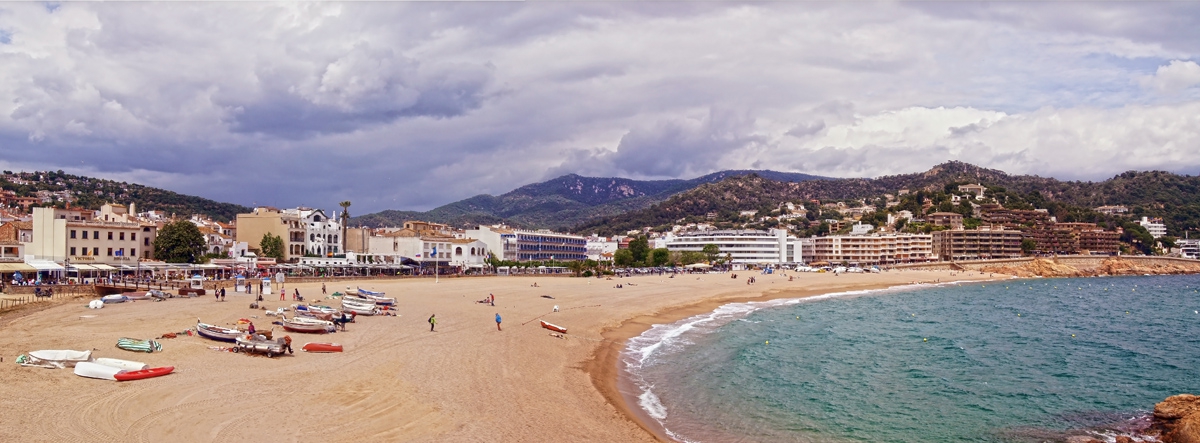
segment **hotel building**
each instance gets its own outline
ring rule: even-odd
[[[813,262],[844,263],[861,266],[921,262],[930,261],[933,257],[932,236],[927,234],[899,234],[895,235],[839,236],[815,237]]]
[[[730,230],[696,231],[679,234],[669,234],[665,245],[669,251],[686,251],[701,252],[705,246],[711,244],[717,246],[721,258],[729,256],[732,263],[765,265],[770,264],[799,263],[803,262],[802,249],[797,238],[788,234],[786,230],[775,229],[770,231],[754,230]]]

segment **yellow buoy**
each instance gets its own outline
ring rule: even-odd
[[[1073,337],[1075,337],[1075,334],[1070,335]]]
[[[764,344],[769,344],[769,340],[764,342],[766,343]]]
[[[924,341],[926,342],[929,340],[926,338],[924,338]]]

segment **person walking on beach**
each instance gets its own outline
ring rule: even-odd
[[[280,302],[281,301],[285,301],[286,295],[286,290],[281,288]]]
[[[494,298],[494,294],[489,294],[489,299],[490,305],[494,307],[495,306],[494,302],[495,296]]]
[[[437,320],[434,313],[428,320],[430,324],[431,328],[431,332],[434,332],[434,329],[437,322]]]
[[[496,313],[495,315],[495,319],[497,326],[498,331],[502,331],[501,326],[501,319],[502,321],[500,314]]]
[[[299,288],[294,288],[293,300],[300,300],[300,295],[298,289]]]
[[[226,292],[225,288],[223,286],[220,290],[220,297],[221,301],[224,301],[225,300]]]
[[[326,286],[325,283],[322,283],[322,289],[321,287],[322,293],[322,295],[326,295],[327,294],[326,290]]]

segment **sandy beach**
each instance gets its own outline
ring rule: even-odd
[[[838,291],[889,287],[917,282],[984,280],[988,274],[936,271],[907,271],[876,274],[794,274],[794,282],[783,276],[744,273],[734,280],[727,274],[634,277],[609,280],[557,277],[497,277],[371,281],[362,285],[398,299],[398,317],[361,317],[344,332],[328,335],[292,334],[296,354],[272,359],[211,350],[224,344],[193,336],[162,340],[163,353],[141,354],[115,348],[119,337],[151,338],[192,328],[197,320],[230,327],[240,318],[250,318],[259,329],[269,329],[271,318],[248,308],[252,296],[231,294],[223,304],[210,297],[124,303],[89,311],[81,300],[25,315],[0,313],[1,401],[4,413],[1,441],[327,441],[524,441],[553,438],[568,441],[656,441],[654,431],[640,423],[619,392],[617,357],[624,341],[657,323],[670,322],[732,302],[800,297]],[[121,383],[77,377],[68,369],[25,368],[12,363],[19,354],[38,349],[95,349],[92,355],[142,361],[152,366],[175,365],[174,374],[154,379]],[[334,341],[346,346],[342,354],[307,354],[298,348],[308,341]],[[320,299],[320,282],[296,285],[308,301],[336,305],[336,301]],[[569,328],[566,340],[554,337],[537,323],[538,318]],[[293,304],[274,297],[263,303],[269,309]],[[329,293],[359,283],[330,281]],[[496,307],[475,303],[491,293],[496,295]],[[437,314],[437,332],[429,332],[429,315]],[[503,331],[497,331],[494,314],[503,316]],[[755,286],[744,282],[749,274],[758,277]]]

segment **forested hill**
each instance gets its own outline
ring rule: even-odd
[[[1091,208],[1106,205],[1122,205],[1128,207],[1130,217],[1150,216],[1164,218],[1170,235],[1182,237],[1185,230],[1200,228],[1200,177],[1181,175],[1161,171],[1127,172],[1101,182],[1061,181],[1053,178],[1024,175],[1014,175],[961,162],[947,162],[925,172],[873,178],[837,179],[796,182],[782,182],[758,175],[731,177],[719,182],[701,185],[643,209],[614,216],[601,217],[573,227],[576,232],[614,234],[645,227],[663,227],[683,220],[702,221],[707,213],[716,213],[718,220],[735,220],[740,210],[773,210],[782,202],[804,203],[813,200],[828,201],[865,200],[872,205],[886,194],[896,194],[903,189],[926,193],[956,191],[957,185],[978,183],[990,188],[988,193],[1009,206],[1048,209],[1062,221],[1091,221],[1097,219]]]
[[[526,185],[499,196],[480,195],[442,206],[426,212],[390,210],[351,218],[350,225],[371,227],[398,226],[408,220],[422,220],[464,227],[481,224],[507,223],[514,226],[563,230],[598,217],[612,216],[648,207],[673,195],[706,183],[718,182],[729,177],[755,174],[783,182],[795,182],[824,179],[825,178],[806,174],[769,171],[731,171],[718,172],[689,180],[636,180],[621,178],[585,177],[573,174],[565,175],[548,181]]]
[[[135,203],[139,212],[154,210],[189,218],[192,214],[201,214],[219,221],[228,221],[236,219],[236,214],[250,212],[251,208],[239,205],[219,202],[199,197],[181,194],[167,190],[130,183],[66,174],[61,171],[12,172],[5,171],[0,177],[0,188],[14,192],[21,197],[42,197],[50,200],[50,204],[61,207],[69,201],[72,207],[95,209],[108,202],[123,204]]]

